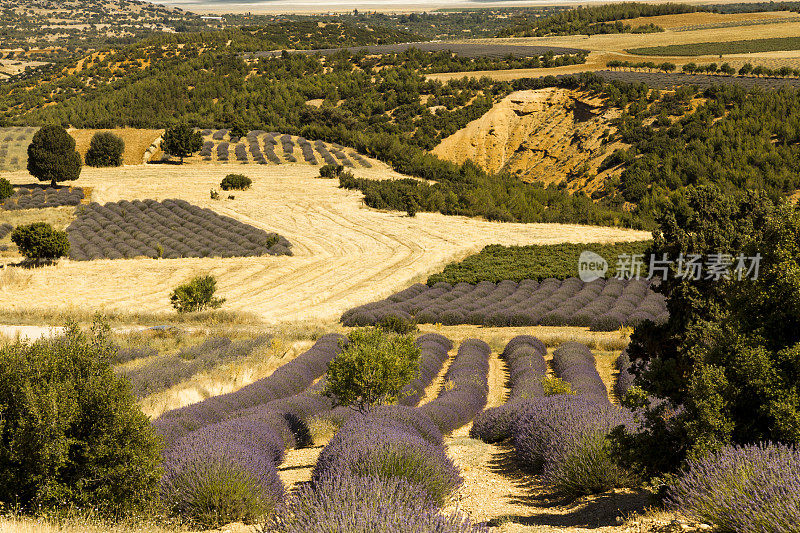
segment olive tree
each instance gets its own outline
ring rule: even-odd
[[[378,328],[369,328],[351,331],[341,353],[328,366],[327,378],[324,394],[332,398],[337,406],[348,406],[363,413],[370,411],[375,406],[396,401],[403,388],[416,377],[419,367],[420,350],[415,344],[412,337],[390,333]]]

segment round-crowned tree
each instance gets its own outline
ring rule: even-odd
[[[75,150],[76,143],[63,127],[56,125],[44,126],[34,134],[32,141],[27,150],[28,160],[27,168],[31,175],[42,181],[50,181],[52,186],[56,186],[58,182],[76,180],[81,174],[81,155]]]
[[[86,154],[85,161],[88,166],[97,167],[106,167],[121,166],[123,154],[125,147],[124,140],[111,132],[105,131],[95,133],[91,140],[89,149]]]
[[[166,130],[163,136],[162,143],[162,148],[166,154],[179,157],[182,165],[184,158],[201,149],[203,141],[201,133],[196,131],[191,127],[185,124],[179,124]]]
[[[335,404],[341,406],[348,406],[363,413],[369,412],[375,406],[393,402],[397,400],[403,388],[417,376],[419,369],[420,350],[411,336],[394,334],[379,328],[353,330],[348,336],[348,341],[339,355],[329,363],[324,394],[333,399]]]
[[[19,226],[12,231],[11,240],[17,246],[20,252],[26,259],[34,261],[49,260],[55,260],[68,254],[70,245],[66,231],[55,230],[50,224],[41,222]]]

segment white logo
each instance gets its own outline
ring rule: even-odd
[[[578,271],[579,278],[584,282],[588,283],[604,277],[608,269],[608,263],[603,257],[591,251],[586,250],[581,253],[579,258]]]

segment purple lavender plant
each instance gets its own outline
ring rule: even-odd
[[[613,458],[607,436],[612,429],[619,426],[635,427],[634,417],[630,411],[589,396],[559,395],[534,399],[521,403],[512,422],[512,441],[518,457],[529,469],[542,473],[544,481],[560,492],[574,496],[604,491],[616,486],[626,486],[631,480],[629,473],[619,467]]]
[[[440,506],[463,482],[458,470],[441,445],[426,440],[423,432],[409,424],[384,416],[358,415],[350,418],[321,452],[312,474],[312,483],[315,487],[328,477],[373,476],[386,479],[395,478],[404,478],[420,486],[431,500]]]
[[[440,429],[444,433],[448,433],[468,423],[482,410],[486,403],[488,391],[488,376],[489,366],[488,361],[491,349],[485,342],[474,339],[467,339],[461,343],[457,354],[445,375],[445,386],[437,398],[421,407],[420,411],[430,418]]]
[[[721,530],[739,533],[797,533],[800,529],[800,450],[793,446],[766,442],[747,446],[725,446],[721,450],[700,458],[690,459],[681,477],[668,491],[668,505],[697,520],[715,525]]]
[[[421,533],[476,533],[489,532],[485,526],[471,524],[468,518],[457,512],[446,515],[441,513],[423,489],[402,477],[386,478],[371,476],[351,476],[327,476],[319,479],[314,486],[305,485],[296,492],[268,526],[266,530],[282,533],[327,533],[334,532],[365,533],[397,531]]]

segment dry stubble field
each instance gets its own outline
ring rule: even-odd
[[[223,309],[253,313],[267,322],[335,319],[348,308],[382,298],[417,281],[448,262],[489,244],[514,244],[627,241],[650,238],[648,233],[614,228],[545,224],[505,224],[427,213],[411,218],[397,212],[381,212],[363,206],[360,192],[340,190],[336,181],[315,178],[318,169],[305,165],[260,166],[214,165],[144,165],[107,169],[85,169],[73,186],[92,187],[92,199],[101,203],[122,200],[180,198],[267,230],[277,232],[292,241],[294,257],[99,260],[87,262],[63,260],[57,265],[32,269],[6,268],[0,275],[0,310],[41,309],[67,311],[74,308],[123,312],[158,313],[171,311],[167,297],[172,288],[199,273],[211,273],[218,278],[219,294],[228,299]],[[255,181],[251,190],[235,192],[235,199],[211,201],[209,193],[228,172],[243,171]],[[386,169],[358,169],[355,174],[368,178],[391,175]],[[31,183],[31,178],[24,172],[9,175],[14,183]]]

